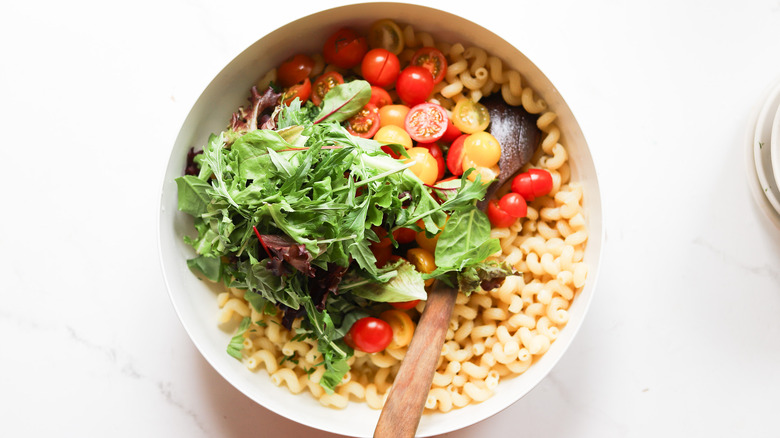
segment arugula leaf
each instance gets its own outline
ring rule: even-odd
[[[321,110],[314,121],[315,124],[329,121],[342,122],[348,119],[354,115],[368,103],[371,97],[371,90],[370,85],[367,81],[361,80],[355,80],[347,83],[340,84],[334,87],[324,96]]]
[[[241,352],[243,348],[244,334],[247,330],[251,322],[250,317],[245,317],[241,322],[237,331],[235,335],[231,339],[227,347],[227,353],[240,361],[242,358]]]

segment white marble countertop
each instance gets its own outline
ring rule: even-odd
[[[602,188],[607,237],[597,292],[585,323],[564,358],[541,384],[506,411],[450,437],[502,435],[557,437],[777,436],[776,415],[780,400],[780,232],[759,209],[748,188],[745,161],[745,133],[768,89],[780,79],[780,9],[778,0],[742,2],[718,1],[520,1],[511,14],[497,12],[499,1],[423,3],[462,15],[503,35],[538,65],[566,97],[592,148]],[[260,37],[290,20],[346,2],[140,1],[124,4],[79,0],[75,2],[4,2],[0,7],[0,125],[4,134],[1,156],[5,186],[0,218],[0,337],[0,437],[51,436],[332,437],[284,419],[253,403],[223,380],[201,357],[176,317],[163,281],[156,245],[158,193],[171,145],[187,112],[207,83],[229,60]]]

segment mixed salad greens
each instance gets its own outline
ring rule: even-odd
[[[369,82],[358,79],[338,85],[328,92],[319,106],[294,100],[290,105],[278,105],[280,94],[270,88],[261,94],[253,86],[249,106],[236,111],[227,130],[211,136],[200,152],[190,151],[186,173],[177,179],[179,209],[193,217],[197,235],[184,237],[197,254],[186,263],[211,281],[246,290],[244,297],[258,312],[281,313],[283,325],[289,329],[296,318],[303,318],[295,334],[297,338],[316,338],[326,372],[319,383],[330,393],[349,369],[346,360],[354,353],[343,338],[354,322],[371,314],[384,303],[426,299],[425,280],[432,278],[458,288],[467,294],[512,273],[505,265],[485,259],[501,249],[497,240],[490,237],[491,222],[474,204],[485,196],[486,187],[477,176],[474,182],[462,177],[454,187],[427,186],[408,169],[412,164],[390,157],[377,141],[350,135],[341,124],[360,110],[372,97]],[[436,271],[424,275],[403,259],[378,266],[370,244],[379,241],[378,227],[389,232],[403,227],[439,236],[435,252]],[[240,340],[250,321],[245,318],[227,351],[240,359]],[[404,147],[393,145],[393,151],[405,156]]]

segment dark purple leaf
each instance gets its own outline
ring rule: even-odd
[[[236,132],[241,133],[253,131],[266,120],[261,121],[260,118],[264,110],[271,108],[272,110],[277,104],[281,95],[270,87],[261,95],[255,85],[251,89],[251,94],[249,98],[250,104],[248,108],[240,107],[232,116],[230,124],[230,129]]]
[[[315,275],[315,271],[311,264],[312,257],[304,245],[300,244],[285,236],[277,235],[259,235],[261,242],[266,250],[270,252],[271,259],[267,266],[275,275],[280,276],[286,275],[287,271],[281,262],[286,262],[305,275],[312,278]]]
[[[345,267],[330,263],[327,271],[317,267],[315,269],[316,275],[309,280],[309,293],[317,309],[321,311],[324,309],[327,298],[330,293],[337,294],[338,287],[347,268]]]

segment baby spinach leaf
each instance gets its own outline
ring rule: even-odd
[[[185,175],[175,179],[177,185],[178,193],[178,209],[193,216],[198,217],[207,212],[206,208],[211,201],[211,199],[207,192],[212,187],[207,182],[191,175]]]

